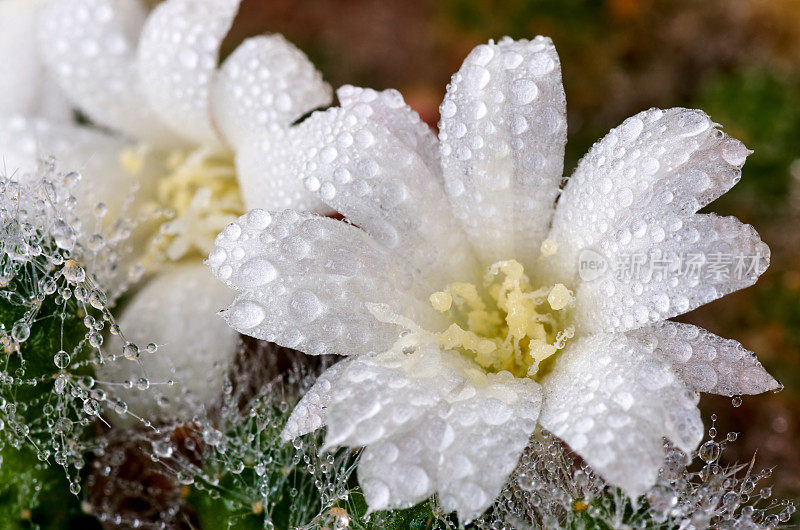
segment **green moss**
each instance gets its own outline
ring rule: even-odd
[[[748,159],[744,167],[742,180],[725,199],[747,202],[757,210],[769,214],[774,214],[774,209],[786,202],[791,181],[790,166],[798,156],[797,141],[800,136],[800,80],[795,76],[767,70],[748,69],[719,76],[707,82],[701,89],[691,105],[706,111],[713,120],[723,125],[726,132],[742,141],[754,152]]]
[[[65,456],[61,464],[55,463],[55,454],[77,440],[81,432],[73,407],[72,398],[54,393],[55,379],[60,372],[53,360],[54,353],[64,350],[70,353],[73,362],[88,358],[88,349],[83,347],[86,329],[83,323],[83,314],[76,301],[57,301],[57,294],[35,296],[41,290],[33,283],[34,279],[43,277],[44,265],[35,261],[28,263],[0,293],[0,333],[5,339],[4,347],[0,351],[0,474],[0,528],[67,528],[69,521],[81,516],[79,499],[70,492],[70,482],[66,476],[66,468],[75,461],[73,455]],[[30,336],[19,344],[12,340],[14,325],[23,320],[30,322]],[[54,427],[59,418],[68,418],[69,432],[56,433]],[[70,372],[76,375],[90,372],[89,367]]]
[[[6,445],[0,452],[1,463],[0,468],[0,528],[4,530],[31,529],[53,529],[78,528],[88,530],[99,528],[99,524],[82,512],[80,499],[69,492],[68,484],[63,471],[47,462],[41,462],[27,446],[19,450]]]

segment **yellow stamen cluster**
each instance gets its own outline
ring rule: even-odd
[[[229,151],[209,148],[200,148],[190,152],[176,150],[168,154],[163,164],[167,173],[159,177],[155,198],[148,206],[150,210],[163,212],[168,220],[162,224],[158,233],[152,239],[144,264],[153,267],[165,261],[176,261],[188,255],[205,255],[212,249],[215,236],[245,211],[236,176],[233,154]],[[138,175],[143,171],[149,153],[145,146],[124,150],[119,157],[123,168],[133,175]]]
[[[437,340],[443,348],[460,350],[487,371],[497,372],[506,370],[518,377],[534,377],[538,372],[540,363],[557,352],[574,333],[574,328],[563,326],[566,311],[572,300],[572,292],[561,283],[534,289],[520,262],[513,260],[499,261],[488,268],[481,291],[474,284],[459,282],[449,284],[445,289],[430,295],[430,303],[437,311],[449,313],[455,321],[444,332],[437,334]],[[542,246],[542,254],[546,256],[555,252],[555,243],[547,239]]]

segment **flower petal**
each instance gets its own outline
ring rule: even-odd
[[[442,207],[446,202],[438,165],[430,163],[429,149],[419,146],[419,119],[410,112],[390,108],[386,105],[362,105],[363,97],[358,100],[344,98],[352,106],[317,112],[293,129],[295,141],[288,153],[293,157],[286,170],[301,177],[309,191],[317,192],[324,202],[362,228],[412,268],[421,270],[438,289],[454,279],[472,281],[477,268],[469,246],[449,207]],[[391,129],[383,123],[392,123]]]
[[[220,139],[212,123],[210,105],[210,92],[217,68],[220,45],[230,28],[239,6],[239,0],[167,0],[158,5],[148,17],[142,32],[137,55],[138,72],[148,100],[163,121],[184,137],[205,144],[218,144]]]
[[[742,166],[749,152],[742,143],[722,132],[703,111],[678,108],[668,110],[650,109],[628,119],[598,142],[581,161],[566,185],[558,203],[550,235],[559,245],[558,266],[566,280],[572,280],[577,272],[579,255],[582,250],[595,247],[604,239],[614,239],[620,231],[637,229],[637,224],[668,215],[689,216],[730,189],[740,179]]]
[[[632,231],[620,230],[615,240],[603,239],[598,249],[614,269],[600,278],[583,281],[577,287],[574,320],[578,328],[587,331],[625,331],[682,314],[727,294],[754,284],[768,266],[770,252],[753,227],[742,223],[733,217],[722,217],[712,214],[698,214],[682,220],[676,215],[664,215],[659,218],[648,218]]]
[[[237,176],[242,192],[242,196],[247,209],[264,209],[272,211],[279,211],[287,208],[327,215],[334,211],[322,202],[318,195],[307,190],[302,179],[298,178],[292,165],[293,157],[297,156],[298,133],[294,126],[283,135],[269,134],[248,137],[236,146],[236,162]]]
[[[298,403],[288,419],[281,433],[281,437],[284,442],[312,432],[324,426],[327,413],[327,407],[331,397],[331,389],[351,360],[346,359],[336,363],[319,376],[312,387],[306,392]]]
[[[344,85],[337,90],[337,95],[342,107],[351,109],[356,113],[385,127],[404,144],[420,156],[429,170],[436,175],[437,180],[441,178],[441,165],[438,139],[431,129],[410,106],[406,104],[400,92],[392,89],[381,91],[349,85]]]
[[[291,123],[312,109],[330,104],[332,91],[304,54],[280,35],[255,37],[244,42],[223,64],[215,84],[212,109],[217,124],[236,151],[237,175],[247,209],[259,208],[271,210],[292,209],[327,213],[331,210],[321,202],[317,195],[306,190],[302,182],[286,168],[287,158],[292,151],[289,127]]]
[[[55,85],[45,72],[38,53],[36,38],[36,26],[37,12],[42,2],[38,0],[5,0],[0,3],[0,61],[6,74],[0,77],[0,115],[24,114],[65,120],[69,117],[70,109]]]
[[[627,333],[628,337],[640,342],[670,364],[673,369],[696,391],[730,396],[748,394],[756,394],[780,388],[780,384],[761,366],[754,353],[746,349],[737,341],[720,337],[698,327],[688,324],[665,321]]]
[[[219,235],[208,261],[214,275],[243,293],[224,314],[230,325],[245,334],[313,354],[354,355],[387,348],[399,337],[398,326],[379,322],[366,306],[367,302],[387,304],[393,311],[417,322],[438,322],[439,317],[425,300],[427,292],[415,278],[414,273],[381,248],[364,231],[340,221],[289,210],[272,215],[262,210],[253,210],[230,225]]]
[[[189,419],[196,414],[198,407],[210,407],[222,394],[222,383],[227,374],[239,344],[238,334],[217,317],[216,312],[230,302],[233,294],[201,265],[179,267],[157,276],[137,293],[123,311],[118,322],[125,339],[137,345],[142,353],[136,361],[122,358],[122,345],[120,340],[114,339],[118,360],[98,366],[98,381],[120,383],[146,377],[156,393],[168,399],[166,406],[159,406],[153,394],[136,390],[114,392],[126,402],[129,410],[135,414],[152,420],[154,415],[163,418]],[[158,344],[158,351],[153,354],[144,351],[146,345],[151,342]],[[168,380],[174,380],[175,384],[167,384]]]
[[[230,144],[235,146],[243,142],[248,136],[269,133],[284,133],[285,129],[306,113],[316,108],[329,105],[332,99],[331,89],[304,53],[279,34],[251,38],[242,43],[224,62],[214,84],[212,108],[215,122]]]
[[[378,355],[354,359],[332,384],[325,422],[328,429],[326,445],[367,446],[359,463],[358,477],[371,511],[409,506],[438,491],[443,509],[457,511],[461,520],[466,523],[481,514],[495,499],[513,470],[535,427],[541,401],[541,391],[538,384],[529,379],[517,379],[507,373],[485,374],[457,352],[441,351],[434,345],[426,345],[409,355],[397,349]]]
[[[693,451],[702,439],[703,425],[696,405],[698,397],[664,361],[654,357],[648,349],[620,334],[604,334],[582,338],[570,344],[556,360],[551,372],[541,382],[544,394],[540,424],[564,440],[579,454],[607,481],[621,488],[634,499],[653,485],[664,457],[662,437],[667,437],[685,452]]]
[[[137,0],[53,0],[42,9],[38,33],[39,44],[43,60],[67,97],[94,121],[132,136],[156,143],[176,143],[177,139],[161,122],[145,100],[135,66],[134,51],[145,16],[144,6]]]
[[[483,391],[471,399],[454,406],[453,414],[460,419],[460,423],[450,422],[454,430],[454,443],[444,452],[437,482],[440,502],[444,510],[457,512],[460,519],[466,523],[478,517],[496,499],[515,467],[535,428],[542,403],[542,392],[539,385],[525,379],[508,379],[503,387],[498,381],[490,392]],[[477,423],[469,423],[473,417],[478,417]],[[516,399],[510,399],[509,395],[516,395]]]
[[[19,113],[28,113],[36,104],[35,100],[41,82],[42,70],[37,54],[34,33],[37,3],[30,0],[7,0],[0,3],[0,62],[7,74],[0,76],[0,115]]]
[[[567,126],[566,119],[566,101],[561,79],[560,61],[550,38],[538,37],[531,41],[505,38],[497,44],[491,43],[475,48],[453,78],[441,107],[440,138],[445,181],[457,217],[462,222],[477,253],[488,264],[504,259],[517,259],[528,267],[538,255],[540,244],[547,232],[562,175]]]

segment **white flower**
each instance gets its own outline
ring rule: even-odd
[[[215,235],[247,207],[294,208],[323,212],[327,208],[299,184],[259,160],[261,149],[286,150],[285,136],[292,123],[310,110],[331,103],[331,90],[303,53],[278,34],[248,39],[218,68],[220,46],[238,10],[239,0],[166,0],[149,13],[140,0],[52,0],[46,3],[16,8],[0,27],[24,25],[23,39],[0,38],[0,58],[13,56],[21,44],[20,63],[38,73],[44,63],[47,73],[74,106],[92,121],[112,132],[44,119],[32,103],[0,104],[0,158],[9,172],[30,173],[39,159],[54,155],[60,166],[77,170],[84,176],[75,191],[80,204],[91,206],[82,216],[88,226],[94,226],[93,205],[103,202],[107,221],[139,216],[145,206],[172,215],[160,228],[156,250],[145,257],[168,262],[153,269],[159,272],[129,303],[117,320],[128,340],[135,340],[142,353],[130,363],[108,363],[97,372],[100,379],[123,381],[144,377],[171,398],[179,388],[188,389],[200,404],[209,404],[219,396],[219,384],[237,347],[237,332],[217,322],[212,314],[230,303],[230,295],[199,261],[210,249]],[[31,92],[26,78],[11,83],[19,96]],[[134,245],[141,243],[140,233],[158,223],[140,222],[141,230],[134,232]],[[144,353],[144,345],[151,341],[160,344],[157,355]],[[127,263],[142,260],[142,248],[134,248]],[[135,405],[141,400],[133,399],[131,410],[138,414],[150,413]],[[138,189],[131,207],[129,194],[135,185]],[[177,381],[174,389],[165,385],[168,378]],[[176,412],[175,398],[167,411]]]
[[[608,481],[635,497],[653,484],[663,455],[663,436],[688,452],[698,446],[703,430],[697,405],[698,391],[732,394],[759,393],[779,386],[750,353],[734,342],[668,319],[754,282],[767,266],[769,251],[752,228],[735,219],[695,213],[735,184],[748,151],[697,110],[651,109],[630,118],[595,145],[560,192],[567,118],[559,59],[549,38],[529,41],[504,40],[475,48],[453,78],[442,106],[439,141],[397,94],[345,87],[338,92],[342,107],[316,113],[290,133],[296,147],[288,159],[278,152],[269,162],[292,172],[351,223],[295,212],[251,211],[222,231],[208,260],[213,273],[240,293],[224,317],[239,332],[314,354],[334,353],[350,356],[326,372],[298,405],[283,433],[287,439],[327,425],[327,446],[366,446],[357,472],[371,510],[408,506],[437,492],[443,507],[470,521],[486,509],[500,490],[538,424],[562,438]],[[580,281],[579,256],[586,248],[610,261],[641,254],[652,260],[692,254],[752,255],[750,267],[726,278],[687,275],[664,271],[633,280],[608,274],[593,281]]]
[[[52,81],[48,77],[36,51],[36,37],[35,22],[37,9],[42,4],[42,0],[0,0],[0,62],[5,72],[0,78],[0,116],[16,114],[45,116],[55,119],[69,119],[70,109],[63,96]]]

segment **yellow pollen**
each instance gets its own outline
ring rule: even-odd
[[[549,256],[553,255],[557,253],[558,247],[557,242],[553,240],[548,238],[542,242],[540,247],[540,251],[543,256]]]
[[[145,160],[144,147],[126,147],[120,154],[120,164],[123,169],[130,174],[135,176],[141,174],[144,167]]]
[[[572,293],[561,283],[556,283],[553,287],[547,297],[548,302],[553,310],[561,310],[568,304],[572,297]]]
[[[443,290],[430,295],[430,304],[439,312],[449,312],[455,321],[443,332],[434,335],[442,348],[460,350],[486,371],[508,371],[518,377],[535,377],[540,363],[560,350],[574,334],[574,328],[562,326],[567,317],[563,313],[572,300],[572,293],[561,283],[534,289],[520,262],[513,260],[496,262],[487,269],[481,291],[475,284],[461,282],[451,283]]]
[[[141,173],[150,156],[160,158],[147,166],[157,166],[165,168],[165,175],[159,175],[155,197],[147,208],[162,220],[156,235],[151,239],[150,246],[142,264],[151,268],[156,267],[165,262],[180,260],[187,256],[205,256],[213,247],[213,243],[217,234],[244,212],[236,175],[233,154],[229,151],[203,147],[189,152],[178,150],[159,154],[151,153],[146,146],[125,149],[120,155],[120,162],[123,168],[134,176]]]
[[[440,312],[446,312],[451,308],[452,304],[452,296],[446,292],[441,291],[435,293],[430,296],[430,302],[434,309]]]

